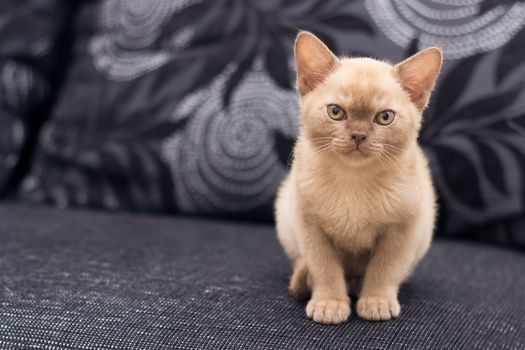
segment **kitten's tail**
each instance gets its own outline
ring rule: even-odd
[[[301,299],[307,299],[310,295],[311,289],[308,282],[308,268],[303,258],[298,258],[294,263],[292,275],[290,279],[289,290],[296,298]]]

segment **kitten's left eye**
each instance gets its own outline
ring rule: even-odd
[[[334,120],[339,120],[337,121],[344,119],[346,115],[346,113],[342,108],[337,105],[333,104],[331,104],[327,106],[327,112],[330,118]]]
[[[393,111],[389,110],[385,110],[377,114],[375,118],[374,117],[374,122],[375,122],[381,125],[388,125],[392,123],[395,117],[395,113]]]

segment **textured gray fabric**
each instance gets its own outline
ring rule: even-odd
[[[428,157],[440,204],[438,235],[511,245],[525,249],[525,231],[513,223],[525,214],[525,7],[522,0],[374,0],[358,1],[336,0],[261,0],[241,1],[219,0],[82,0],[71,30],[74,46],[60,94],[43,129],[31,169],[21,187],[21,195],[36,202],[53,203],[60,207],[75,206],[142,211],[196,214],[272,221],[275,194],[292,160],[291,153],[300,124],[298,100],[294,89],[293,44],[298,28],[314,32],[338,55],[387,58],[397,63],[425,47],[438,46],[444,51],[444,64],[423,123],[419,140]]]
[[[402,317],[392,322],[372,323],[360,320],[353,314],[348,322],[339,326],[317,325],[306,319],[303,304],[293,299],[286,290],[289,267],[276,241],[272,226],[192,219],[27,207],[3,204],[0,208],[0,349],[38,348],[43,349],[167,349],[185,348],[212,349],[525,349],[525,276],[525,256],[516,252],[478,245],[438,240],[411,280],[401,291]]]

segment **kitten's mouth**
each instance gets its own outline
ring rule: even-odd
[[[345,150],[344,154],[345,153],[350,155],[359,156],[366,156],[366,154],[363,149],[356,146],[356,147],[349,149]]]

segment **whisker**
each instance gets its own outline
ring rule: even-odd
[[[294,158],[294,150],[293,148],[289,154],[287,161],[287,169],[289,170],[291,168],[292,162]]]
[[[316,148],[316,150],[319,154],[320,155],[328,156],[330,154],[333,147],[334,146],[330,143],[326,143]]]
[[[405,149],[391,144],[383,144],[384,147],[388,147],[392,149],[393,150],[401,151],[405,151]]]
[[[391,175],[391,174],[388,168],[385,164],[382,157],[381,153],[376,153],[376,156],[389,178]]]
[[[405,177],[406,177],[406,173],[403,168],[400,167],[399,168],[397,160],[398,161],[397,157],[396,157],[390,153],[385,149],[383,153],[385,161],[386,161],[394,168],[398,169],[401,174]]]
[[[319,158],[321,161],[326,159],[335,153],[335,149],[329,144],[327,148],[326,146],[322,151],[318,152]]]

